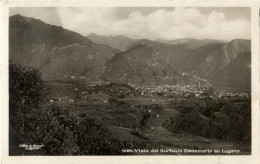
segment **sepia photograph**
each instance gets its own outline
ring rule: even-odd
[[[180,7],[9,7],[9,14],[9,116],[9,156],[58,156],[127,155],[131,156],[148,155],[251,155],[252,130],[251,117],[251,7]]]

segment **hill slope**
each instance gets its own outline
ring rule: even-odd
[[[238,55],[235,59],[231,61],[229,65],[223,69],[218,71],[212,78],[211,81],[214,81],[216,85],[223,86],[229,86],[248,89],[251,87],[251,57],[250,52],[246,51],[248,52],[243,52],[238,54]]]
[[[10,22],[9,26],[10,32],[9,31],[10,60],[11,62],[37,68],[43,73],[44,77],[49,79],[74,78],[78,78],[80,77],[88,79],[94,79],[98,77],[103,73],[104,69],[103,67],[106,61],[112,57],[119,50],[103,45],[99,45],[94,43],[85,37],[77,33],[64,29],[60,27],[47,24],[39,20],[18,15],[14,15],[9,18]]]
[[[190,85],[195,85],[199,80],[196,81],[194,78],[186,74],[177,71],[170,65],[153,49],[151,45],[143,43],[141,43],[126,51],[116,54],[113,58],[108,61],[106,65],[107,67],[102,79],[113,82],[124,82],[141,85],[149,85],[151,86],[164,84],[171,85],[178,85],[176,84],[185,85],[183,84]]]

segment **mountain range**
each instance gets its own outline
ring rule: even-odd
[[[251,44],[250,40],[239,39],[235,39],[229,42],[218,40],[206,39],[202,40],[190,39],[178,39],[174,42],[173,40],[166,43],[166,41],[163,42],[158,40],[154,41],[146,39],[141,39],[136,42],[128,47],[127,49],[130,49],[141,43],[151,45],[157,53],[159,53],[161,57],[176,69],[180,71],[184,72],[204,78],[208,80],[215,85],[235,87],[250,89],[251,85],[251,68],[249,67],[251,62]],[[227,70],[231,69],[230,65],[237,61],[241,62],[237,65],[237,69]],[[227,77],[224,73],[223,75],[222,72],[231,72],[231,76],[236,76],[236,78]],[[242,59],[236,59],[240,57],[239,53],[240,54],[248,54],[248,56]],[[244,72],[245,73],[241,74],[234,70],[240,70],[243,68]]]
[[[194,78],[194,75],[206,79],[215,85],[250,89],[251,85],[251,45],[250,40],[236,39],[229,42],[220,40],[207,39],[201,40],[187,38],[174,40],[161,40],[133,39],[123,36],[105,36],[94,34],[83,36],[75,32],[64,29],[60,27],[47,24],[39,20],[18,15],[14,15],[9,18],[9,55],[10,61],[16,63],[37,68],[42,72],[45,78],[57,79],[66,78],[78,78],[86,80],[103,80],[116,82],[119,81],[145,85],[176,84],[194,84],[200,82]]]
[[[250,81],[251,69],[249,66],[251,62],[251,44],[250,40],[239,39],[235,39],[227,43],[223,42],[211,42],[205,45],[197,47],[190,47],[188,43],[172,44],[168,44],[144,39],[140,40],[129,47],[130,48],[140,43],[144,43],[149,44],[158,52],[167,63],[171,64],[175,69],[204,78],[208,80],[212,83],[217,85],[226,86],[234,86],[249,89],[251,85]],[[225,77],[227,76],[221,73],[226,71],[231,72],[232,75],[237,77],[236,80],[231,80],[235,78]],[[235,62],[239,62],[239,66],[238,64],[236,69],[230,66]],[[239,67],[243,67],[245,74],[241,74],[235,70],[243,69]],[[240,53],[249,55],[244,58],[240,58]],[[246,80],[248,82],[241,82]]]

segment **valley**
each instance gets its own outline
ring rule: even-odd
[[[232,108],[236,109],[235,113],[243,117],[243,126],[249,126],[250,114],[250,95],[246,92],[234,93],[226,91],[217,93],[218,90],[213,90],[208,88],[194,89],[192,93],[189,89],[177,88],[169,90],[168,89],[159,91],[155,89],[144,89],[136,88],[123,84],[116,83],[91,85],[81,84],[65,84],[57,83],[52,86],[52,92],[49,98],[50,103],[56,103],[62,105],[68,106],[70,110],[80,116],[90,115],[99,119],[111,128],[112,136],[123,141],[134,141],[146,145],[148,149],[158,148],[159,149],[165,149],[169,148],[176,149],[203,149],[217,150],[221,149],[228,150],[232,149],[240,150],[242,154],[250,154],[250,146],[246,144],[250,135],[249,131],[244,134],[244,138],[237,139],[238,135],[230,131],[231,126],[236,122],[228,112],[224,108]],[[184,116],[194,117],[189,124],[180,119]],[[164,154],[173,154],[178,155],[178,153],[168,152]],[[136,153],[139,154],[157,154],[149,152],[150,153]],[[216,135],[217,127],[220,134]]]

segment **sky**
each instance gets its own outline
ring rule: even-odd
[[[49,24],[56,25],[79,33],[85,36],[89,35],[91,33],[102,35],[124,35],[128,37],[140,39],[144,38],[149,39],[161,39],[170,40],[182,38],[207,39],[219,39],[229,41],[233,39],[251,39],[250,28],[251,24],[250,15],[250,8],[236,7],[223,7],[219,8],[203,7],[199,8],[165,7],[99,7],[95,8],[91,7],[73,8],[46,8],[24,8],[20,7],[18,8],[10,8],[10,16],[17,14],[42,20],[43,21]]]

